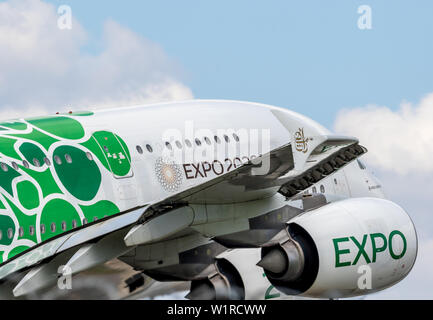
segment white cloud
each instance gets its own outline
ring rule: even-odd
[[[364,158],[382,182],[387,197],[402,206],[408,213],[412,219],[416,228],[419,242],[419,246],[417,260],[413,269],[406,278],[396,285],[379,293],[366,297],[370,299],[433,299],[433,274],[431,270],[433,246],[433,216],[431,212],[433,193],[433,162],[431,158],[433,154],[433,94],[428,94],[421,100],[419,104],[414,106],[409,103],[402,103],[399,110],[394,111],[387,107],[370,105],[363,108],[359,108],[342,110],[337,116],[334,127],[335,132],[358,137],[361,143],[370,150]]]
[[[0,104],[1,118],[11,115],[18,116],[33,114],[37,111],[51,112],[56,111],[66,111],[71,105],[74,110],[112,106],[130,105],[160,101],[189,99],[193,97],[191,90],[180,81],[181,69],[163,50],[160,46],[123,27],[114,21],[107,21],[104,26],[103,38],[91,41],[102,42],[102,50],[96,54],[86,53],[82,47],[90,42],[89,36],[79,22],[73,19],[72,30],[60,30],[57,26],[58,13],[56,7],[38,0],[11,0],[0,4]]]
[[[355,136],[360,139],[360,143],[369,149],[366,159],[377,168],[388,170],[402,174],[406,174],[410,172],[433,172],[433,162],[431,158],[433,151],[433,94],[428,94],[417,106],[413,106],[409,103],[402,103],[399,110],[394,111],[387,107],[371,105],[363,108],[359,108],[342,110],[337,116],[334,127],[336,132]]]

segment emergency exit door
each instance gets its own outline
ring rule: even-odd
[[[92,137],[96,140],[102,151],[106,160],[110,171],[111,171],[115,178],[119,179],[133,176],[133,171],[131,165],[130,159],[130,155],[127,149],[126,145],[122,139],[113,133],[108,131],[100,131],[93,133]]]

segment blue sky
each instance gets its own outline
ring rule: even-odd
[[[342,108],[361,106],[371,103],[397,108],[401,102],[406,100],[416,102],[433,89],[433,43],[430,38],[433,31],[433,1],[417,1],[416,6],[410,1],[255,1],[250,0],[228,1],[166,1],[108,1],[51,1],[54,5],[67,4],[71,6],[73,15],[87,31],[91,39],[101,39],[104,21],[111,19],[162,46],[166,53],[182,67],[182,81],[190,87],[195,97],[248,100],[288,107],[305,114],[330,127],[338,110]],[[361,30],[357,28],[358,7],[365,4],[372,8],[372,30]],[[98,41],[90,42],[82,49],[95,54],[100,50]]]

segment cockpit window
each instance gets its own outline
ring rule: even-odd
[[[358,159],[357,158],[357,162],[361,170],[367,169],[366,168],[366,166]]]

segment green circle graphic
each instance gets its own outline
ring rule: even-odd
[[[57,175],[65,188],[76,198],[83,201],[88,201],[93,199],[96,195],[101,184],[101,173],[95,161],[89,159],[84,151],[72,146],[59,146],[54,152],[52,161],[54,164]]]
[[[81,226],[81,223],[79,215],[75,208],[71,204],[64,200],[60,199],[53,199],[46,204],[42,211],[40,223],[45,225],[45,232],[41,234],[41,240],[43,241],[50,238],[55,236],[63,232],[62,227],[62,223],[65,222],[66,224],[66,230],[72,229],[72,222],[74,219],[77,223],[77,226]],[[54,223],[55,229],[53,232],[51,228]]]

